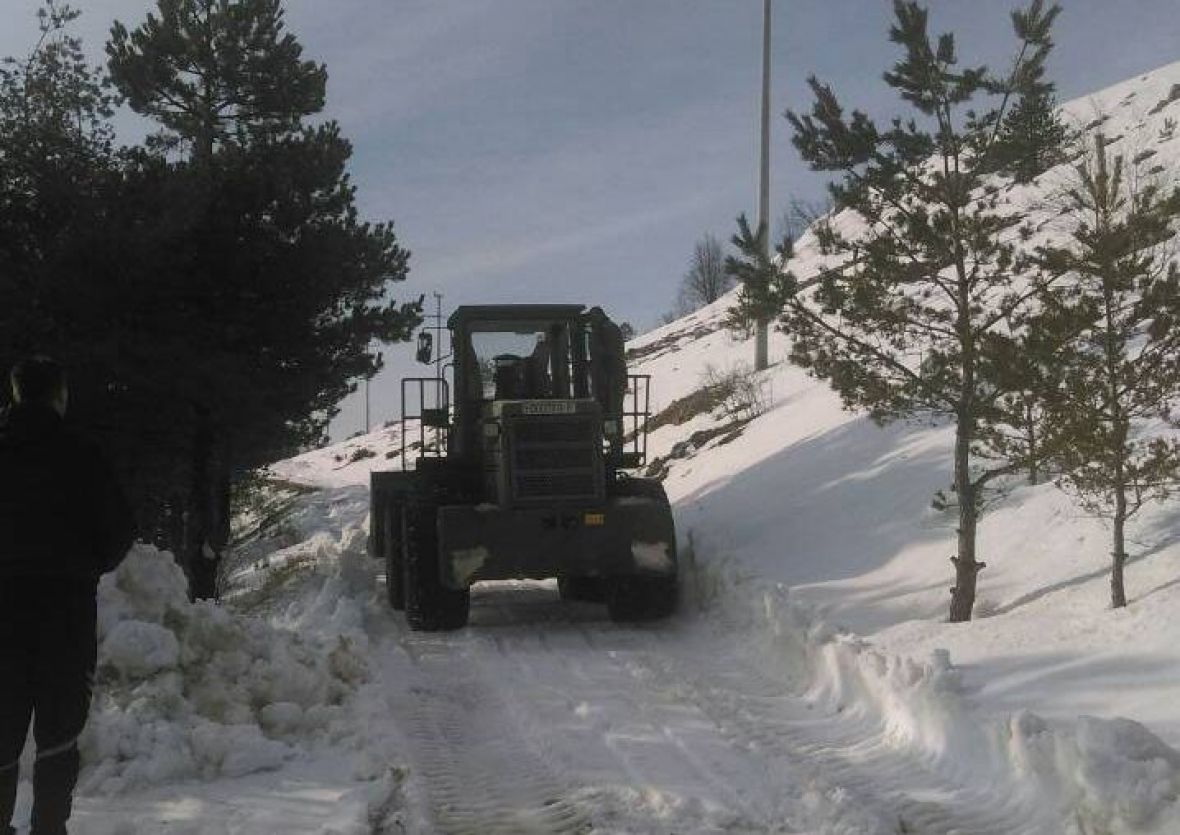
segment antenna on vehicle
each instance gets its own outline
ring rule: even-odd
[[[445,328],[442,311],[442,304],[443,294],[436,291],[432,293],[436,303],[436,312],[428,317],[434,320],[429,330],[434,331],[434,341],[439,350],[434,359],[436,378],[442,380],[444,375],[444,368],[443,361],[449,359],[453,352],[453,345],[450,352],[444,355],[442,351],[442,339]]]

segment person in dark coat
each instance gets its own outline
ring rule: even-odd
[[[10,833],[18,780],[18,764],[31,720],[36,748],[31,835],[65,834],[79,769],[78,739],[88,716],[96,657],[96,592],[99,575],[117,567],[134,540],[134,517],[115,477],[96,446],[71,430],[64,420],[68,396],[65,373],[59,364],[42,356],[18,362],[11,375],[14,405],[0,424],[0,832]]]

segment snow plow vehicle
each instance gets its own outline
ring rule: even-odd
[[[459,306],[447,322],[451,348],[450,357],[433,357],[433,335],[426,329],[419,336],[418,360],[435,363],[435,376],[402,379],[401,470],[371,473],[369,554],[385,563],[389,605],[404,612],[411,630],[454,630],[467,624],[471,586],[479,581],[556,578],[562,599],[605,603],[613,621],[655,620],[673,613],[677,596],[676,538],[670,506],[660,482],[628,474],[645,464],[651,376],[627,374],[621,330],[599,309],[573,305]]]

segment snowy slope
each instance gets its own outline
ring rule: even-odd
[[[676,502],[682,529],[693,531],[701,560],[726,562],[767,582],[789,584],[795,598],[824,616],[869,636],[882,648],[922,652],[937,647],[948,647],[982,700],[997,706],[1024,706],[1062,716],[1085,713],[1129,715],[1144,720],[1175,745],[1180,745],[1180,623],[1166,615],[1180,602],[1180,556],[1176,528],[1180,504],[1173,503],[1144,514],[1132,534],[1135,556],[1127,571],[1132,603],[1126,612],[1106,611],[1108,532],[1052,486],[1016,489],[982,524],[979,551],[989,567],[981,574],[977,623],[962,625],[941,624],[953,575],[947,558],[954,553],[954,517],[930,509],[932,494],[950,485],[950,432],[945,428],[903,424],[879,430],[863,417],[846,413],[828,388],[782,362],[765,374],[775,407],[747,428],[741,440],[672,463],[666,485]],[[1180,173],[1180,134],[1168,136],[1166,120],[1180,120],[1180,62],[1065,105],[1066,116],[1081,128],[1100,122],[1113,152],[1145,159],[1145,165]],[[705,333],[638,364],[657,379],[657,400],[664,405],[700,384],[704,369],[750,362],[752,345],[733,341],[720,325],[726,301],[643,337],[632,346],[639,353],[681,329]],[[1067,173],[1060,168],[1007,195],[1018,206],[1059,188]],[[823,259],[805,236],[790,267],[802,278],[816,273]],[[657,455],[709,422],[700,418],[687,426],[664,428],[652,444]],[[1033,216],[1042,226],[1033,243],[1054,233],[1052,218]],[[786,342],[776,333],[771,360],[785,357]]]
[[[1077,716],[1132,717],[1175,747],[1180,744],[1180,621],[1170,615],[1180,607],[1180,501],[1144,512],[1131,533],[1134,555],[1127,572],[1131,604],[1125,611],[1109,611],[1107,577],[1109,532],[1052,486],[1017,487],[986,517],[980,529],[979,549],[988,567],[981,575],[975,623],[943,623],[953,574],[948,558],[955,552],[954,515],[931,509],[931,498],[951,483],[950,428],[917,424],[878,428],[864,417],[845,412],[827,387],[782,362],[761,376],[773,399],[773,409],[746,427],[740,439],[723,444],[716,439],[687,457],[672,460],[666,481],[683,535],[692,537],[697,560],[735,596],[753,599],[768,589],[788,588],[791,606],[811,619],[838,625],[868,640],[875,652],[921,659],[944,648],[961,676],[963,696],[975,713],[1001,723],[1018,711],[1030,710],[1078,730]],[[1180,64],[1174,64],[1065,106],[1067,117],[1079,127],[1100,127],[1115,152],[1172,176],[1180,170],[1180,137],[1168,128],[1180,117]],[[647,335],[629,346],[640,358],[637,370],[656,377],[658,402],[664,406],[702,384],[706,369],[733,367],[752,360],[753,344],[732,339],[721,324],[728,299]],[[1014,206],[1026,206],[1061,186],[1068,174],[1059,168],[1006,195]],[[658,431],[652,449],[658,455],[717,422],[715,414]],[[801,279],[816,274],[823,262],[812,239],[804,237],[790,266]],[[1052,237],[1057,225],[1050,213],[1032,213],[1034,244]],[[772,362],[786,357],[787,343],[777,333],[772,341]]]

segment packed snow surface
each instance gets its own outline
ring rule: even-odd
[[[842,409],[829,389],[785,363],[786,341],[774,335],[771,370],[753,378],[767,409],[752,420],[721,407],[663,423],[649,448],[675,508],[684,596],[679,616],[641,629],[612,625],[599,605],[562,603],[552,583],[491,584],[474,589],[471,627],[453,634],[413,634],[385,604],[383,568],[365,556],[369,471],[399,465],[400,428],[393,426],[273,465],[263,502],[241,518],[225,604],[190,603],[170,555],[140,546],[100,587],[100,663],[72,832],[84,835],[275,833],[831,833],[871,835],[1180,833],[1180,549],[1175,502],[1153,509],[1135,522],[1127,610],[1107,609],[1107,531],[1053,486],[1012,484],[984,518],[978,545],[985,561],[974,622],[945,623],[955,519],[930,503],[950,482],[950,428],[917,422],[881,428]],[[633,371],[652,374],[657,411],[700,390],[709,370],[731,371],[752,356],[752,345],[724,330],[725,300],[631,342]],[[1116,152],[1152,153],[1153,164],[1175,166],[1180,147],[1163,121],[1180,115],[1180,63],[1066,106],[1080,127],[1100,120]],[[1019,204],[1057,186],[1060,170],[1008,195]],[[804,278],[822,262],[806,236],[791,267]],[[22,783],[18,824],[28,820],[29,786]],[[665,558],[637,542],[644,559]],[[1054,234],[1048,218],[1036,234]]]

